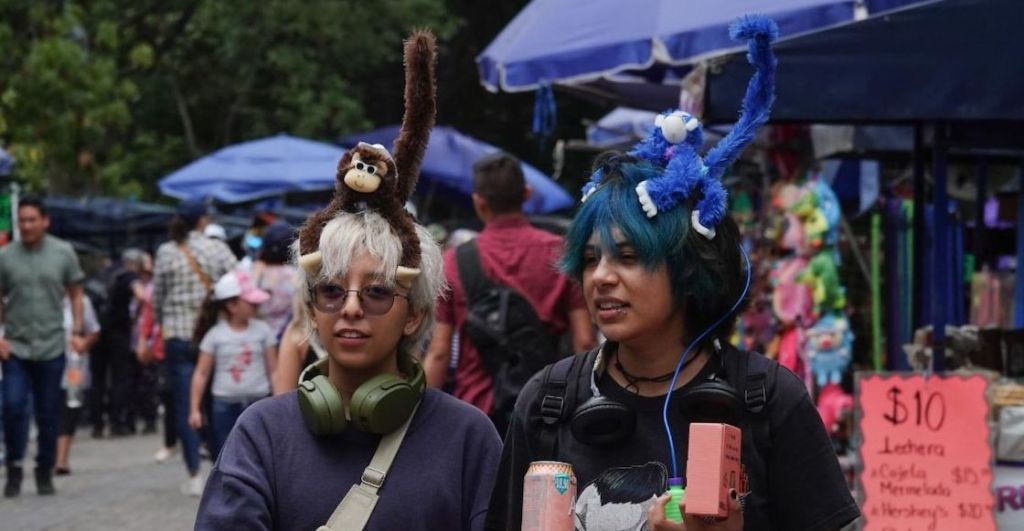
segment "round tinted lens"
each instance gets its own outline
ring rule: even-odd
[[[344,304],[347,293],[347,291],[333,284],[319,284],[314,289],[314,306],[323,312],[328,313],[332,313],[338,311]]]
[[[387,313],[391,308],[394,302],[395,296],[394,290],[384,286],[372,285],[364,287],[360,291],[360,298],[366,313],[376,315]]]

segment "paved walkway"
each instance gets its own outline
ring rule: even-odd
[[[155,435],[99,440],[90,438],[89,429],[79,429],[71,457],[72,476],[55,477],[57,496],[43,497],[36,495],[31,463],[26,462],[25,477],[21,496],[14,499],[0,498],[0,529],[7,531],[36,530],[115,531],[148,530],[172,531],[192,529],[199,500],[182,494],[180,488],[186,477],[185,469],[179,453],[161,465],[155,462],[152,456],[162,443],[162,437]],[[203,470],[208,472],[209,462],[203,462]],[[30,455],[36,446],[30,443]]]

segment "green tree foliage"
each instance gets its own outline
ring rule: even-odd
[[[75,2],[0,0],[0,141],[18,160],[17,177],[35,189],[63,193],[156,196],[155,182],[167,172],[223,145],[284,131],[304,137],[330,140],[375,124],[374,109],[401,109],[402,76],[400,42],[412,27],[431,27],[443,42],[464,25],[460,18],[447,13],[444,0],[313,1],[271,0],[256,2],[244,0],[99,0]],[[390,119],[390,111],[377,114]]]

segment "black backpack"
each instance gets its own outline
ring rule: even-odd
[[[468,310],[462,330],[478,351],[484,367],[493,378],[494,401],[492,418],[500,428],[507,423],[519,392],[532,375],[560,358],[557,337],[552,336],[528,300],[513,289],[496,283],[486,277],[481,266],[476,241],[469,241],[456,248],[456,255],[459,277],[466,294]]]

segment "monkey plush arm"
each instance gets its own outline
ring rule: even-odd
[[[429,30],[418,30],[405,42],[404,49],[405,75],[405,108],[402,127],[393,149],[393,157],[398,171],[397,196],[402,204],[408,200],[415,188],[421,164],[429,141],[430,131],[434,124],[436,112],[435,79],[436,44],[434,35]]]

